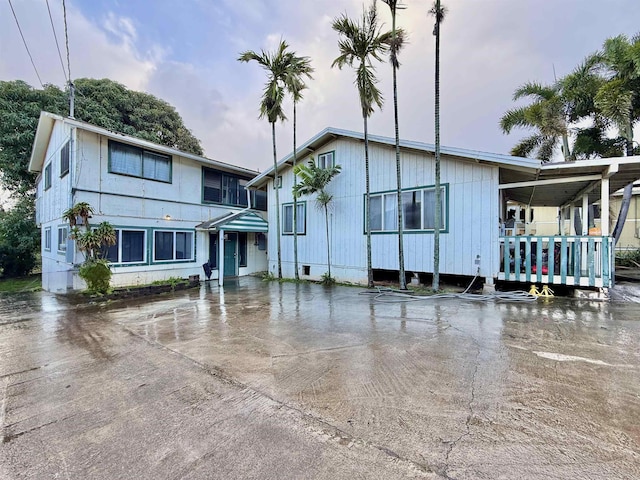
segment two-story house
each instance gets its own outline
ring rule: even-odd
[[[116,230],[117,242],[107,253],[113,272],[113,286],[144,284],[172,277],[205,276],[205,270],[221,284],[225,277],[239,276],[267,270],[266,213],[267,201],[265,192],[250,192],[244,187],[258,172],[180,151],[73,119],[41,112],[29,166],[29,171],[38,173],[36,196],[36,217],[42,234],[42,285],[45,290],[59,292],[86,288],[76,268],[85,259],[69,236],[70,226],[62,218],[63,212],[79,202],[87,202],[96,211],[89,224],[109,221]]]

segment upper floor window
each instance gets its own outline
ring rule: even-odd
[[[240,206],[247,207],[247,196],[245,186],[249,178],[240,177],[232,174],[203,167],[203,203],[218,203],[235,206]]]
[[[67,141],[60,151],[60,177],[65,176],[69,172],[70,158],[70,143],[71,142]]]
[[[335,165],[334,151],[324,153],[317,155],[317,167],[324,169],[334,167]]]
[[[44,174],[44,189],[47,190],[51,187],[51,172],[52,164],[50,163],[45,167]]]
[[[435,229],[435,188],[431,187],[404,190],[401,197],[403,213],[403,231],[427,231]],[[396,192],[370,194],[370,228],[372,232],[398,232],[398,205]],[[444,184],[441,188],[441,203],[440,230],[445,232],[448,228],[447,221],[448,202],[446,193],[448,186]]]
[[[126,175],[164,182],[171,183],[172,164],[172,160],[170,156],[148,151],[141,148],[125,144],[109,140],[109,172]]]
[[[250,190],[251,198],[251,207],[258,210],[267,211],[267,193],[262,190]]]

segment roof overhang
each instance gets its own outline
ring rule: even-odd
[[[255,177],[259,172],[241,167],[189,153],[142,139],[112,131],[82,121],[42,111],[40,115],[29,165],[29,172],[41,172],[46,160],[47,147],[56,121],[61,121],[75,128],[94,133],[112,139],[169,155],[186,158],[207,166],[231,172],[243,174],[248,177]]]
[[[500,189],[503,193],[505,199],[527,205],[534,206],[564,206],[581,200],[584,195],[588,195],[590,203],[599,201],[602,195],[601,186],[603,178],[609,179],[609,190],[611,194],[640,179],[640,156],[605,158],[568,162],[545,164],[536,169],[520,170],[501,168],[500,173]]]
[[[209,220],[194,227],[199,230],[218,231],[251,232],[260,232],[264,233],[268,232],[268,224],[261,216],[254,212],[246,210],[238,212],[231,212],[225,215]]]
[[[499,166],[506,166],[516,170],[520,169],[529,170],[539,167],[540,161],[532,159],[492,153],[453,147],[442,146],[440,150],[443,156],[460,160]],[[317,134],[297,149],[296,159],[299,161],[309,154],[318,150],[328,143],[338,138],[342,138],[365,142],[363,133],[329,127]],[[404,151],[435,154],[435,145],[427,143],[408,140],[400,140],[400,148]],[[274,175],[274,167],[271,167],[247,183],[247,187],[256,189],[263,188]],[[375,144],[391,148],[395,147],[395,138],[369,134],[368,140],[371,144]],[[278,170],[290,168],[293,164],[294,156],[292,152],[278,162]]]

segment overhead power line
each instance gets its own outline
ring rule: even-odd
[[[39,74],[32,56],[26,41],[19,22],[12,4],[11,0],[7,0],[9,4],[15,20],[24,45],[30,59],[35,72],[42,88],[44,88],[44,85]]]
[[[67,74],[65,70],[64,64],[61,53],[54,24],[52,17],[52,15],[49,4],[49,0],[46,0],[47,7],[51,25],[59,57],[61,66],[65,80],[66,81],[68,81]]]

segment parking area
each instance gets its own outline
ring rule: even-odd
[[[193,290],[149,298],[92,305],[76,305],[64,298],[42,293],[0,297],[0,478],[414,478],[485,479],[507,478],[640,478],[640,304],[631,302],[589,302],[557,298],[533,303],[473,302],[450,299],[403,302],[392,296],[382,303],[358,288],[270,282],[245,277],[223,288],[208,284]]]

